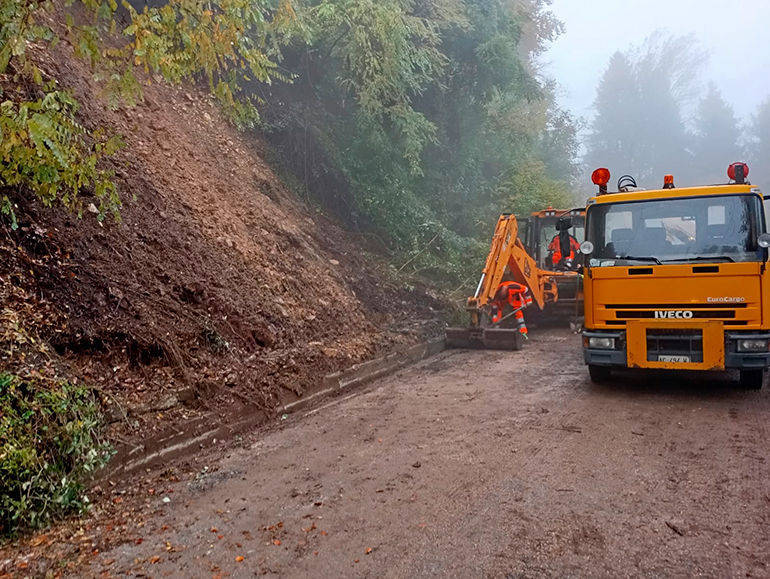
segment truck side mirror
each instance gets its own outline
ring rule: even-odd
[[[770,233],[763,233],[758,236],[757,242],[760,248],[766,249],[770,248]],[[767,252],[765,255],[765,259],[767,259]]]
[[[594,244],[589,241],[585,241],[580,244],[580,252],[584,255],[590,255],[594,250]]]

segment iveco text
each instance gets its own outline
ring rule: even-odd
[[[693,311],[655,311],[655,319],[689,319],[693,318]]]

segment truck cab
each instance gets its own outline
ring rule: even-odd
[[[764,199],[759,189],[744,181],[749,169],[743,163],[731,165],[731,184],[676,189],[671,176],[666,176],[664,189],[606,193],[608,174],[594,172],[594,182],[600,186],[600,194],[589,200],[586,215],[586,241],[580,246],[584,257],[584,321],[583,342],[584,359],[593,382],[607,381],[613,368],[643,368],[674,371],[739,370],[743,387],[761,389],[770,360],[770,275],[767,270],[767,249],[770,245]],[[737,176],[734,165],[740,165]]]

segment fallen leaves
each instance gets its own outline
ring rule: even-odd
[[[33,547],[37,547],[44,544],[45,542],[47,545],[48,539],[48,535],[44,534],[42,534],[38,536],[31,540],[30,545]]]

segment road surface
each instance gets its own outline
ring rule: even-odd
[[[192,478],[177,482],[165,503],[160,493],[150,497],[157,514],[142,530],[143,539],[99,554],[90,568],[94,576],[104,571],[157,576],[362,576],[647,575],[767,576],[770,572],[770,472],[768,463],[770,391],[747,392],[721,377],[678,379],[652,374],[622,376],[606,387],[591,385],[579,354],[579,338],[562,329],[537,332],[522,352],[448,351],[363,389],[291,416]]]

